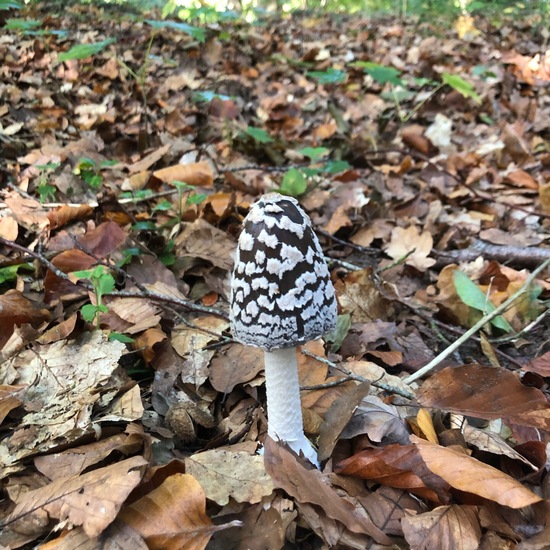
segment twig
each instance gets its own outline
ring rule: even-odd
[[[433,369],[442,361],[452,353],[473,335],[494,318],[501,314],[526,292],[536,276],[550,265],[550,257],[535,270],[527,279],[521,288],[500,305],[491,312],[488,313],[479,321],[452,344],[444,350],[429,363],[416,372],[404,379],[405,384],[409,384]]]
[[[301,387],[302,390],[315,389],[321,389],[336,386],[351,380],[362,382],[368,382],[373,386],[386,391],[394,393],[408,399],[414,399],[414,394],[386,383],[378,381],[369,380],[346,369],[344,367],[329,360],[312,353],[305,349],[302,349],[302,354],[309,356],[326,365],[343,373],[345,377],[339,380],[318,385]]]
[[[473,244],[464,249],[448,251],[439,251],[434,249],[432,253],[437,256],[437,261],[436,266],[442,267],[446,265],[450,262],[456,263],[473,261],[482,254],[485,259],[495,260],[504,263],[514,261],[523,265],[536,265],[550,258],[550,248],[534,247],[527,247],[495,245],[477,239]]]

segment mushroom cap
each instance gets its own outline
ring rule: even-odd
[[[295,199],[275,193],[271,193],[264,196],[252,206],[243,223],[243,229],[239,239],[231,283],[230,311],[231,327],[234,338],[242,343],[268,350],[295,346],[319,337],[335,328],[337,315],[337,306],[334,290],[319,242],[312,228],[311,221]]]

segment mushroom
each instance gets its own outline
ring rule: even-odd
[[[315,465],[319,466],[316,451],[304,434],[299,390],[297,346],[319,337],[335,328],[337,313],[335,294],[323,253],[309,218],[295,199],[270,192],[252,206],[243,223],[244,227],[239,238],[231,284],[230,311],[231,327],[234,338],[241,343],[263,349],[265,353],[265,373],[267,398],[268,434],[272,439],[284,442],[300,456],[300,452]]]

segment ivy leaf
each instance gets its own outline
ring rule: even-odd
[[[490,313],[496,309],[494,305],[480,288],[475,283],[470,280],[468,276],[459,270],[453,271],[453,280],[458,295],[463,302],[470,307],[482,312],[484,314]],[[491,324],[500,329],[507,332],[513,332],[511,325],[502,316],[498,316],[491,320]]]
[[[472,98],[477,104],[481,104],[481,97],[476,93],[474,88],[472,84],[468,82],[458,75],[454,75],[449,73],[444,72],[442,75],[442,79],[444,83],[450,86],[457,91],[464,97],[468,98]]]
[[[112,43],[117,42],[113,37],[100,42],[92,44],[81,44],[72,47],[69,51],[62,53],[58,56],[58,61],[62,62],[70,60],[83,59],[90,57],[99,53]]]

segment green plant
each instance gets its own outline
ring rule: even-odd
[[[109,45],[117,41],[113,37],[100,42],[91,44],[81,44],[74,46],[66,52],[61,53],[58,57],[58,62],[62,62],[70,60],[75,60],[85,59],[101,52]]]
[[[413,91],[408,89],[407,85],[404,80],[400,78],[400,73],[397,69],[380,65],[375,63],[359,61],[360,62],[354,62],[351,66],[362,69],[381,85],[389,84],[391,88],[389,95],[385,92],[380,95],[384,98],[392,98],[395,103],[397,110],[397,114],[402,122],[408,122],[422,107],[429,100],[445,86],[449,86],[465,97],[473,99],[476,103],[481,104],[481,98],[476,92],[472,84],[459,75],[443,72],[441,76],[441,82],[436,82],[428,79],[420,78],[413,79],[412,84],[421,88],[427,85],[435,86],[408,112],[404,112],[401,107],[402,101],[413,99],[416,95]]]
[[[458,295],[463,302],[470,307],[479,311],[484,315],[495,310],[496,308],[487,295],[464,273],[456,269],[453,273],[453,281]],[[513,329],[506,319],[500,315],[491,320],[491,324],[497,328],[507,332],[513,332]]]
[[[328,159],[324,160],[330,153],[329,149],[322,147],[313,148],[307,147],[297,151],[302,155],[310,159],[310,165],[297,168],[290,168],[283,177],[279,192],[292,196],[297,197],[305,193],[308,187],[308,181],[317,176],[325,174],[330,175],[343,172],[351,167],[346,161],[337,160],[333,161]]]
[[[115,287],[115,281],[112,275],[108,273],[103,265],[98,265],[92,270],[83,270],[73,272],[73,276],[77,279],[82,279],[87,280],[91,283],[95,297],[95,304],[86,304],[81,309],[82,316],[88,323],[95,323],[97,329],[100,327],[100,313],[108,313],[108,309],[103,303],[103,296],[113,291]]]
[[[39,196],[39,202],[44,203],[50,201],[52,202],[55,201],[55,193],[57,190],[57,188],[49,183],[49,176],[51,172],[58,168],[62,164],[58,163],[50,163],[42,165],[37,165],[36,168],[40,171],[40,175],[39,184],[36,190]]]
[[[73,170],[73,174],[80,176],[82,179],[92,190],[97,192],[101,187],[103,180],[95,161],[91,159],[83,157],[78,162]]]

